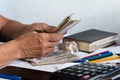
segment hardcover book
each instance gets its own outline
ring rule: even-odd
[[[115,41],[117,38],[117,33],[110,32],[94,29],[91,29],[81,32],[68,36],[67,36],[63,38],[63,42],[69,41],[73,41],[77,43],[78,47],[78,49],[82,51],[91,52],[101,48],[106,47],[115,43]]]

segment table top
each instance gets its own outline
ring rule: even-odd
[[[9,74],[23,77],[30,79],[37,80],[49,80],[50,76],[51,76],[52,72],[48,72],[39,70],[32,69],[28,68],[30,69],[26,68],[19,67],[13,66],[8,66],[2,69],[0,69],[0,73]],[[120,72],[116,73],[119,74],[120,74]]]
[[[48,80],[50,77],[52,73],[48,72],[35,70],[23,68],[11,66],[8,66],[0,70],[0,73],[13,75],[20,76],[28,79],[39,80]]]

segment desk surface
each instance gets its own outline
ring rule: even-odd
[[[48,80],[50,77],[51,73],[49,72],[39,71],[30,69],[22,68],[12,66],[8,66],[0,70],[0,73],[9,74],[19,76],[30,79],[37,80]]]
[[[8,74],[15,75],[23,77],[30,79],[37,80],[48,80],[50,77],[52,73],[50,72],[41,71],[39,70],[40,71],[36,70],[30,69],[19,67],[12,66],[8,66],[0,70],[0,73]],[[116,74],[120,74],[120,71],[116,73]]]

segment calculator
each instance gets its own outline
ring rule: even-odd
[[[120,75],[118,78],[116,75],[116,78],[114,73],[119,72],[120,72],[120,68],[119,66],[105,65],[96,63],[84,62],[85,63],[80,63],[66,68],[59,70],[53,73],[50,80],[120,80]]]

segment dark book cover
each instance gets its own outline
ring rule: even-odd
[[[90,43],[95,41],[99,40],[112,36],[117,35],[117,33],[109,32],[95,29],[91,29],[84,31],[74,34],[73,34],[69,36],[64,37],[64,38],[71,39],[79,41],[82,41]]]

